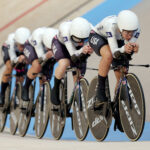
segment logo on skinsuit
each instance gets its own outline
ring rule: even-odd
[[[107,36],[108,37],[112,37],[112,33],[110,32],[106,32]]]
[[[97,45],[97,44],[99,40],[98,38],[94,37],[92,37],[90,41],[93,45]]]
[[[64,42],[67,42],[68,40],[68,38],[67,37],[63,37]]]
[[[137,32],[134,37],[137,38],[138,38],[140,34],[141,33]]]
[[[30,54],[29,50],[26,48],[25,47],[24,52],[25,55],[28,59],[30,55]]]
[[[57,48],[53,43],[52,47],[54,55],[55,55],[55,54],[57,50]]]

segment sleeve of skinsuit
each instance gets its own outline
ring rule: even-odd
[[[37,54],[38,58],[42,58],[44,60],[46,56],[45,55],[44,48],[42,44],[42,38],[43,34],[46,29],[46,27],[41,27],[36,29],[35,29],[29,39],[30,44],[34,47]]]
[[[8,49],[10,60],[15,62],[16,63],[17,62],[19,57],[17,57],[14,46],[15,42],[14,41],[14,36],[15,35],[11,34],[8,36],[8,40],[7,38],[6,44],[8,45],[9,51]]]
[[[108,43],[110,47],[113,57],[115,58],[114,54],[116,51],[120,51],[122,54],[124,51],[124,47],[123,45],[120,49],[118,46],[117,41],[115,34],[115,30],[112,26],[110,29],[109,28],[107,33],[106,31]]]
[[[128,41],[132,43],[136,42],[140,34],[140,28],[138,28],[138,29],[134,34],[130,41]]]
[[[44,53],[44,49],[41,43],[40,43],[35,46],[34,47],[37,54],[38,58],[42,58],[44,61],[46,57],[46,54]]]
[[[71,40],[70,35],[70,31],[69,33],[70,29],[71,22],[65,22],[61,24],[59,28],[60,35],[63,39],[63,42],[67,49],[71,57],[73,54],[80,54],[82,51],[82,49],[81,49],[77,51],[76,50],[76,49]]]

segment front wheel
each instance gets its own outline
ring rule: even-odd
[[[145,122],[145,100],[143,90],[141,84],[139,80],[135,74],[130,73],[126,75],[126,76],[122,81],[120,90],[119,101],[119,107],[120,117],[123,128],[124,131],[130,140],[135,141],[136,141],[141,137],[143,130]]]
[[[73,105],[73,125],[75,132],[77,138],[81,141],[85,139],[87,135],[89,129],[88,120],[86,109],[86,103],[87,93],[89,86],[88,82],[85,78],[81,79],[79,85],[77,85],[75,92],[74,100]]]

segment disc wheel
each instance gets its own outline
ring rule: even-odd
[[[33,92],[34,94],[33,90],[33,86],[31,85],[29,89],[29,99],[30,99],[27,110],[25,112],[21,112],[23,111],[21,110],[18,123],[18,129],[19,135],[22,137],[26,135],[24,134],[26,134],[30,123],[32,110],[33,104],[33,96],[34,98]],[[22,99],[21,100],[22,102]]]
[[[89,129],[88,120],[86,109],[86,103],[87,93],[89,86],[88,88],[88,83],[86,79],[85,80],[84,78],[80,80],[80,84],[76,89],[74,98],[73,107],[73,125],[74,129],[77,139],[81,141],[85,139],[87,135]]]
[[[50,86],[48,82],[45,82],[41,87],[41,89],[37,98],[37,100],[35,112],[35,129],[36,137],[41,138],[42,138],[46,130],[49,118],[49,113],[50,103],[49,99],[50,101]]]
[[[119,107],[120,117],[124,132],[125,132],[128,137],[131,141],[137,141],[141,136],[142,135],[145,122],[145,100],[143,90],[141,84],[139,80],[135,74],[130,73],[128,74],[127,74],[125,79],[123,80],[122,81],[120,90],[119,103]]]
[[[61,105],[56,107],[56,106],[51,103],[50,106],[50,113],[49,111],[50,115],[49,113],[50,119],[50,125],[52,136],[55,138],[53,139],[59,140],[61,137],[63,133],[65,125],[66,117],[66,108],[64,94],[64,88],[63,83],[61,83],[59,88],[60,88],[59,90],[60,94],[59,94],[61,102]]]

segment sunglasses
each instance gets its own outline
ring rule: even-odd
[[[127,35],[133,36],[133,34],[137,31],[135,30],[131,31],[125,30],[122,31]]]
[[[87,43],[88,42],[88,38],[83,38],[83,39],[75,37],[76,36],[71,36],[72,41],[74,41],[76,43]]]

